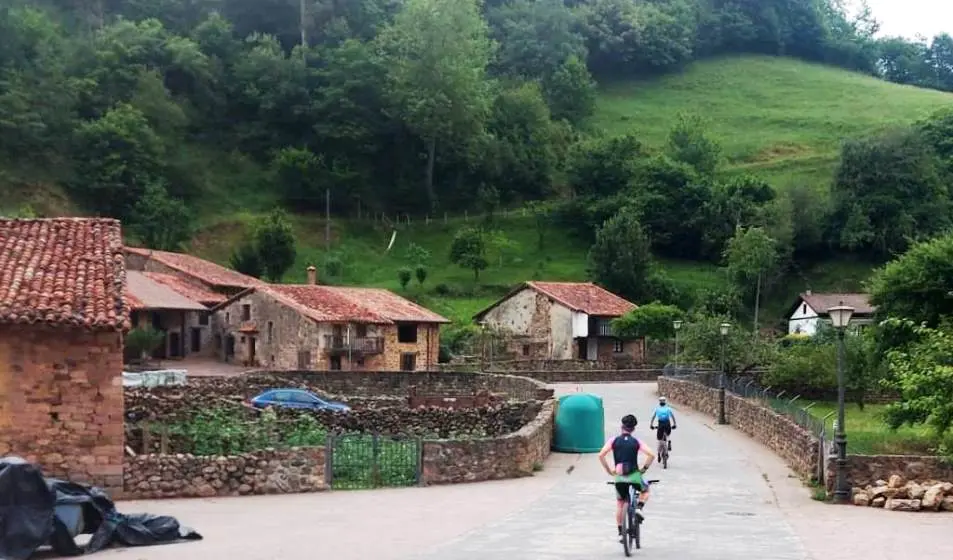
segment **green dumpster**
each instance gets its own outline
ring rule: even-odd
[[[573,393],[559,397],[555,420],[555,429],[553,439],[553,449],[558,452],[579,453],[595,453],[600,451],[605,442],[604,417],[604,410],[602,398],[596,395],[587,393]]]

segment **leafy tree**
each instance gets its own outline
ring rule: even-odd
[[[406,289],[412,278],[413,271],[408,267],[400,267],[397,272],[398,278],[400,284],[402,289],[406,290]]]
[[[709,257],[721,258],[725,247],[739,227],[746,228],[755,226],[768,227],[771,223],[771,204],[776,201],[776,192],[770,185],[761,179],[744,174],[725,181],[716,182],[712,189],[710,198],[705,213],[706,224],[704,254]]]
[[[482,19],[477,0],[408,0],[390,25],[380,33],[379,42],[386,55],[389,81],[388,95],[402,121],[425,141],[427,154],[424,186],[430,206],[436,207],[437,197],[434,187],[434,170],[439,142],[449,142],[456,138],[465,138],[479,130],[489,110],[489,83],[485,75],[493,50],[493,44],[488,37],[487,23]]]
[[[701,253],[707,226],[705,215],[711,196],[711,187],[707,178],[700,176],[689,166],[663,156],[650,159],[640,166],[631,191],[642,210],[642,222],[646,227],[657,252],[673,257],[696,258]]]
[[[323,159],[306,148],[285,147],[277,152],[272,161],[272,169],[280,191],[283,195],[285,200],[297,207],[310,208],[318,208],[323,206],[325,198],[324,190],[327,186],[323,180],[325,175]]]
[[[639,307],[612,321],[612,328],[615,335],[622,338],[633,339],[646,338],[656,340],[669,340],[675,337],[674,321],[683,319],[684,314],[682,310],[675,306],[662,304],[658,302],[653,302]]]
[[[888,405],[886,411],[886,422],[892,427],[896,428],[904,424],[925,424],[933,428],[936,434],[945,435],[953,424],[953,336],[945,327],[941,330],[910,324],[916,336],[916,341],[906,349],[897,349],[888,353],[887,359],[890,376],[886,382],[887,387],[900,392],[901,400]],[[946,448],[940,451],[946,454],[953,453],[953,449]]]
[[[294,263],[296,256],[296,240],[292,226],[284,211],[280,209],[275,209],[257,225],[255,232],[255,244],[266,276],[273,282],[278,282]]]
[[[414,265],[425,265],[431,260],[431,252],[416,243],[412,242],[409,243],[405,252],[405,259]]]
[[[531,78],[545,78],[553,75],[566,60],[572,57],[585,58],[584,38],[578,32],[578,15],[561,0],[513,0],[486,9],[492,37],[500,46],[496,64],[498,73],[514,77]]]
[[[500,268],[504,267],[506,261],[510,259],[515,255],[519,253],[520,247],[519,243],[507,236],[503,231],[497,230],[484,232],[487,248],[490,252],[495,253]]]
[[[129,348],[141,359],[145,359],[161,346],[165,341],[165,332],[154,329],[148,325],[144,327],[131,329],[124,339],[124,344]]]
[[[639,158],[643,155],[643,146],[634,136],[627,135],[616,137],[595,139],[582,142],[574,146],[570,154],[567,172],[569,184],[577,195],[609,196],[625,191],[629,186],[637,174]]]
[[[464,227],[456,233],[451,244],[449,258],[450,262],[459,266],[473,271],[475,281],[479,281],[479,273],[488,267],[489,263],[487,259],[487,245],[484,234],[481,230],[470,227]]]
[[[426,266],[422,264],[418,264],[414,269],[414,274],[416,278],[419,285],[423,286],[427,278],[428,274],[428,270]]]
[[[257,278],[261,278],[264,274],[264,265],[261,259],[260,253],[253,240],[246,239],[234,249],[230,257],[229,263],[231,268],[243,274]]]
[[[164,186],[156,183],[147,184],[143,196],[133,207],[131,219],[132,229],[141,241],[149,248],[166,251],[177,251],[190,236],[192,231],[191,217],[189,210],[183,202],[169,196]]]
[[[684,114],[678,114],[676,123],[671,130],[668,139],[670,153],[675,160],[689,165],[701,174],[710,176],[714,175],[719,163],[721,150],[720,145],[706,134],[702,119],[696,115]]]
[[[707,363],[714,367],[720,367],[723,351],[726,369],[731,374],[741,373],[754,367],[771,363],[774,358],[774,347],[757,336],[752,337],[752,333],[733,324],[728,316],[697,315],[690,320],[683,326],[679,339],[687,362]],[[726,321],[731,325],[726,336],[720,335],[720,325]]]
[[[759,328],[759,315],[762,286],[765,278],[776,270],[779,265],[778,258],[779,247],[776,240],[772,238],[761,228],[752,227],[747,229],[739,228],[736,233],[735,237],[730,240],[725,251],[725,258],[728,269],[731,274],[745,291],[750,290],[751,283],[754,282],[754,329],[756,333]]]
[[[128,105],[120,105],[104,114],[102,118],[82,124],[76,132],[74,156],[77,179],[72,186],[73,193],[93,210],[112,217],[125,218],[129,217],[136,203],[145,193],[147,186],[160,180],[162,171],[163,146],[141,112]]]
[[[874,273],[868,287],[872,304],[877,307],[877,314],[882,318],[910,319],[919,324],[923,322],[932,327],[936,327],[945,319],[953,317],[953,245],[953,234],[947,234],[932,240],[916,244],[904,254],[893,260]]]
[[[634,302],[645,301],[651,295],[648,289],[648,280],[652,274],[654,264],[650,249],[650,242],[639,221],[637,213],[631,209],[623,209],[605,222],[596,235],[596,241],[590,249],[588,257],[588,273],[593,280],[608,290]]]
[[[950,225],[950,199],[948,190],[942,182],[935,153],[919,134],[912,130],[894,130],[881,135],[847,142],[844,147],[832,190],[834,209],[832,231],[839,234],[834,241],[845,249],[863,251],[882,257],[906,249],[912,240],[934,234]]]
[[[583,60],[576,56],[570,56],[562,65],[543,79],[543,90],[554,119],[564,119],[576,126],[580,125],[594,113],[596,100],[596,83],[592,78]]]
[[[538,201],[533,201],[527,205],[529,212],[533,215],[537,236],[537,251],[544,251],[546,233],[548,228],[550,211],[549,207],[545,203]]]

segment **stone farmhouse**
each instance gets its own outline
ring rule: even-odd
[[[189,354],[200,354],[210,345],[203,345],[203,340],[207,339],[208,315],[208,308],[203,304],[188,298],[166,285],[150,278],[146,273],[135,271],[127,271],[126,298],[131,311],[131,323],[133,328],[149,325],[154,329],[164,333],[165,341],[151,356],[156,359],[171,359],[182,358]],[[140,357],[131,355],[127,347],[126,361]]]
[[[251,366],[261,366],[279,369],[360,370],[379,371],[416,371],[436,369],[439,355],[439,327],[448,320],[387,290],[317,285],[315,267],[309,267],[307,285],[269,285],[250,288],[214,308],[214,325],[224,338],[223,359]]]
[[[473,320],[492,329],[502,331],[509,337],[507,351],[518,359],[551,360],[576,359],[594,361],[642,361],[644,354],[644,340],[623,340],[613,336],[610,321],[637,307],[636,305],[591,283],[551,282],[530,281],[518,286],[500,300],[476,315]]]
[[[851,326],[861,329],[873,323],[876,308],[870,304],[868,295],[860,293],[813,293],[809,291],[801,294],[788,310],[788,334],[798,334],[813,336],[821,323],[830,323],[829,309],[843,304],[855,308],[851,320]]]
[[[108,489],[122,489],[124,444],[122,378],[124,333],[129,329],[129,308],[124,294],[125,272],[120,224],[117,220],[65,218],[20,220],[0,219],[0,456],[14,454],[41,465],[46,475],[95,484]]]

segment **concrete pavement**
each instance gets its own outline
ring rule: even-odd
[[[526,479],[453,486],[262,497],[120,503],[121,510],[174,515],[206,536],[202,542],[104,552],[101,556],[133,560],[200,558],[207,560],[312,559],[318,557],[385,560],[566,559],[618,558],[623,554],[614,534],[614,494],[594,455],[555,455],[536,476]],[[646,510],[648,519],[643,528],[643,547],[635,557],[689,560],[883,560],[910,556],[953,557],[953,540],[948,537],[953,517],[948,514],[905,514],[852,506],[836,507],[811,501],[807,490],[771,452],[728,427],[715,426],[711,418],[676,408],[679,428],[674,432],[670,469],[653,468],[648,477],[661,479]],[[655,400],[655,384],[598,384],[582,388],[604,396],[608,429],[613,432],[620,416],[632,412],[641,420],[636,435],[653,441],[647,425]],[[576,386],[559,386],[559,392],[574,391]]]

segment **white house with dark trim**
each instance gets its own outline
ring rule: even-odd
[[[854,308],[854,312],[851,319],[851,327],[863,327],[873,323],[876,308],[871,305],[867,294],[857,293],[814,293],[807,291],[800,295],[790,308],[788,314],[788,334],[797,334],[813,336],[822,322],[830,322],[828,310],[833,307],[844,305]]]

